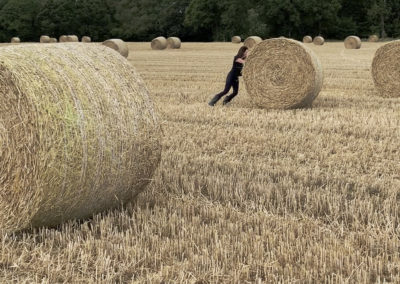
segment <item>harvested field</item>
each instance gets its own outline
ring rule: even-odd
[[[239,95],[227,106],[208,107],[207,102],[222,88],[238,46],[231,43],[185,43],[185,49],[153,52],[147,43],[130,43],[129,61],[134,65],[146,83],[163,121],[163,150],[161,163],[148,190],[140,195],[137,201],[122,211],[111,211],[82,222],[71,222],[55,229],[44,229],[13,236],[2,236],[0,242],[0,282],[20,282],[187,283],[343,283],[400,282],[400,241],[399,237],[400,221],[400,154],[400,99],[378,97],[371,76],[371,64],[375,51],[383,44],[365,42],[360,50],[345,49],[342,42],[330,42],[323,46],[309,45],[318,55],[324,69],[324,86],[310,109],[282,111],[252,108],[242,80]]]

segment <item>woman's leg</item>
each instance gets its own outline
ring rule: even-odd
[[[210,106],[214,106],[219,100],[222,97],[228,93],[231,87],[234,83],[232,80],[232,76],[231,72],[230,72],[227,77],[225,87],[223,91],[215,95],[212,100],[208,103]]]
[[[225,98],[223,102],[224,105],[228,103],[238,94],[239,88],[239,78],[237,77],[234,81],[233,79],[233,83],[232,85],[233,89],[233,93],[230,95],[226,97]]]

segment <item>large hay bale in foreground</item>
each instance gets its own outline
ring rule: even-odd
[[[50,43],[50,37],[46,35],[42,35],[40,38],[40,43]]]
[[[325,40],[322,36],[318,36],[314,38],[313,43],[316,45],[324,45],[325,41]]]
[[[56,43],[59,41],[55,38],[51,37],[50,39],[50,43]]]
[[[181,48],[181,40],[177,37],[169,37],[167,40],[167,48],[176,49],[177,49]]]
[[[234,36],[231,38],[231,42],[233,43],[237,43],[235,44],[241,43],[241,41],[242,41],[240,36]]]
[[[262,39],[260,37],[256,36],[251,36],[247,38],[246,38],[244,42],[244,46],[246,46],[251,49],[252,48],[256,45],[262,41]]]
[[[166,48],[167,48],[167,39],[164,37],[157,37],[151,41],[151,48],[154,50],[162,50]]]
[[[11,43],[20,43],[21,42],[19,37],[12,37],[11,39]]]
[[[368,39],[368,42],[378,42],[379,40],[379,36],[377,35],[370,35]]]
[[[81,40],[82,42],[89,43],[91,42],[91,38],[88,36],[83,36]]]
[[[57,225],[69,219],[90,217],[95,213],[118,207],[131,200],[144,189],[149,182],[160,160],[160,126],[144,83],[136,71],[127,60],[105,46],[72,43],[56,45],[10,45],[0,49],[0,139],[1,143],[0,160],[0,230],[10,232],[32,227]]]
[[[356,36],[348,36],[344,41],[345,48],[348,49],[360,49],[362,43],[360,38]]]
[[[129,49],[127,43],[120,39],[110,39],[103,42],[103,45],[115,50],[120,53],[120,54],[126,58],[129,56]]]
[[[313,41],[312,37],[307,35],[308,36],[304,36],[303,39],[303,43],[312,43]]]
[[[308,48],[302,43],[298,41],[290,39],[279,39],[269,39],[257,44],[247,58],[243,73],[247,92],[256,106],[269,109],[288,109],[306,107],[310,106],[321,90],[323,81],[323,74],[321,65],[317,57],[312,50]]]
[[[59,37],[59,41],[60,43],[67,42],[67,40],[68,40],[66,35],[63,35]]]
[[[74,35],[67,35],[66,37],[66,41],[69,42],[79,42],[79,40],[78,36]]]
[[[373,59],[371,71],[376,90],[381,97],[400,98],[400,39],[386,44],[377,50]]]

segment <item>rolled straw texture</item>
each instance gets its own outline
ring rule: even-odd
[[[386,44],[381,47],[377,50],[373,59],[371,71],[375,87],[379,95],[383,97],[392,98],[399,98],[400,96],[400,39]]]
[[[325,41],[325,40],[322,36],[318,36],[314,38],[313,43],[316,45],[324,45]]]
[[[349,36],[345,38],[344,44],[346,49],[360,49],[362,44],[361,39],[357,36]]]
[[[262,41],[262,39],[260,37],[256,36],[251,36],[247,38],[246,38],[244,42],[244,46],[246,46],[251,49],[252,48],[256,45]]]
[[[50,37],[46,35],[42,35],[40,38],[40,43],[50,43]]]
[[[57,39],[52,37],[51,39],[50,37],[50,42],[52,43],[56,43],[59,41]]]
[[[176,49],[177,49],[181,48],[181,40],[177,37],[169,37],[167,40],[167,48]]]
[[[303,43],[312,43],[313,41],[312,37],[310,36],[304,36],[303,39]]]
[[[239,36],[233,36],[231,40],[233,44],[234,43],[241,43],[241,37]]]
[[[154,50],[162,50],[166,48],[167,46],[167,39],[164,37],[158,37],[154,39],[153,39],[151,43],[151,48]]]
[[[160,160],[160,126],[146,87],[139,75],[126,59],[105,46],[75,43],[55,45],[10,45],[0,49],[0,180],[0,231],[11,232],[33,227],[57,225],[69,219],[90,217],[95,213],[118,207],[136,197],[148,184]]]
[[[67,36],[65,35],[63,35],[59,37],[59,42],[67,42]]]
[[[129,56],[129,49],[127,43],[120,39],[110,39],[103,42],[103,45],[107,47],[115,50],[120,53],[120,54],[126,58]]]
[[[379,40],[379,36],[377,35],[370,35],[368,39],[369,42],[378,42]]]
[[[243,73],[246,89],[254,104],[259,107],[269,109],[288,109],[305,107],[309,107],[318,95],[322,87],[323,79],[323,74],[321,65],[319,60],[312,50],[308,48],[301,42],[290,39],[268,39],[256,45],[247,58]]]
[[[21,42],[19,37],[14,37],[11,39],[11,43],[20,43]]]
[[[91,38],[88,36],[83,36],[81,40],[82,42],[89,43],[91,42]]]
[[[75,35],[69,35],[65,38],[68,39],[65,41],[70,42],[79,42],[79,38]]]

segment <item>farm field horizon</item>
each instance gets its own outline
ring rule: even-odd
[[[163,130],[161,163],[149,187],[124,209],[96,215],[93,219],[68,223],[53,229],[42,229],[13,236],[2,236],[0,244],[0,282],[34,282],[51,283],[74,282],[137,283],[343,283],[400,282],[400,226],[400,170],[400,100],[379,97],[374,88],[371,73],[371,64],[375,51],[385,43],[363,43],[360,50],[345,49],[342,42],[328,42],[322,46],[307,44],[316,54],[322,63],[324,76],[323,88],[310,109],[283,110],[266,110],[253,107],[241,78],[239,94],[227,107],[219,104],[212,108],[206,104],[214,95],[222,90],[234,56],[241,45],[229,43],[183,43],[181,49],[154,51],[147,43],[129,43],[130,54],[128,60],[137,70],[147,85],[161,121]]]

